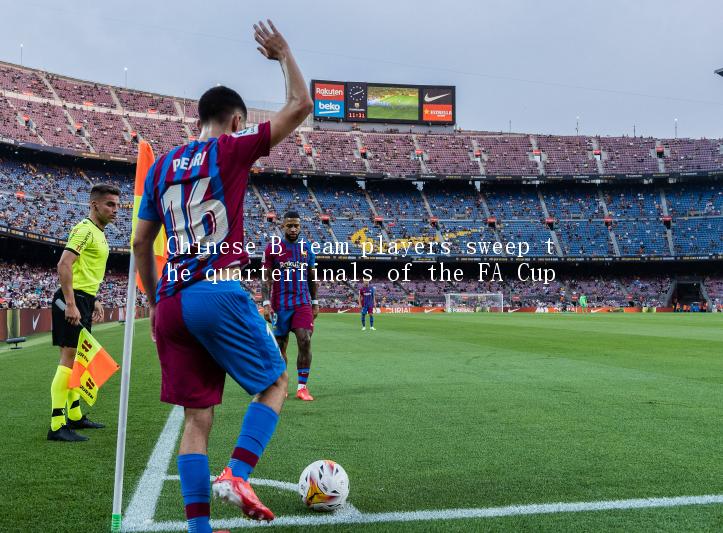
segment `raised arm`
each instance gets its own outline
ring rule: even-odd
[[[271,20],[268,20],[268,27],[261,21],[254,25],[254,38],[259,44],[258,50],[269,60],[275,60],[279,62],[285,79],[286,89],[286,102],[282,109],[270,120],[270,143],[272,147],[279,143],[299,126],[313,109],[313,104],[303,76],[284,37],[276,28]]]

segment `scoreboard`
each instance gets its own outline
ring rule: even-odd
[[[381,122],[386,123],[454,125],[456,120],[455,105],[455,86],[408,85],[359,82],[347,82],[320,80],[311,80],[311,92],[314,103],[314,119],[356,122]]]

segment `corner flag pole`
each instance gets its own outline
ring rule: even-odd
[[[132,249],[133,238],[146,176],[154,161],[154,155],[151,146],[144,140],[139,143],[135,177],[132,228],[130,241],[131,245],[126,302],[126,308],[120,396],[119,404],[117,442],[111,532],[121,532],[122,520],[123,486],[128,404],[135,314],[136,289],[139,284],[141,291],[148,293],[137,280],[136,274],[135,259]],[[165,246],[165,239],[163,235],[159,235],[154,244],[154,252],[157,265],[165,262],[164,252]],[[152,298],[154,295],[153,288],[150,288]]]
[[[135,262],[134,256],[131,251],[130,258],[126,304],[123,355],[121,367],[121,382],[119,406],[115,472],[111,529],[112,532],[121,532],[124,467],[127,422],[129,387],[130,381],[136,295]]]

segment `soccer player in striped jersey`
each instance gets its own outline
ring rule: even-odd
[[[375,287],[371,286],[368,280],[365,279],[362,286],[359,290],[359,304],[361,308],[361,313],[362,331],[366,330],[366,315],[369,314],[370,330],[375,330],[374,323],[374,311],[376,304],[376,292]]]
[[[168,258],[150,306],[150,326],[161,364],[161,401],[184,407],[185,423],[178,454],[178,469],[189,532],[210,533],[210,493],[241,508],[244,515],[257,520],[272,520],[275,516],[257,497],[247,481],[275,430],[288,385],[285,364],[272,333],[258,311],[256,303],[238,281],[250,259],[244,245],[244,201],[251,165],[297,128],[313,108],[307,85],[285,39],[270,22],[254,25],[254,37],[263,56],[279,62],[286,81],[286,103],[270,121],[246,128],[246,106],[238,93],[224,86],[212,87],[198,100],[200,134],[198,139],[159,157],[147,174],[133,246],[141,281],[146,288],[156,285],[153,243],[162,226],[168,239]],[[254,398],[247,410],[228,465],[211,485],[207,451],[215,404],[220,404],[227,373]]]
[[[284,216],[282,223],[284,237],[279,244],[269,243],[266,247],[263,258],[263,265],[267,270],[266,279],[262,286],[264,313],[265,319],[273,324],[273,330],[285,361],[289,337],[289,332],[293,331],[296,337],[298,350],[297,363],[298,382],[296,397],[304,401],[314,401],[307,387],[312,358],[311,347],[311,338],[314,327],[313,320],[317,317],[319,307],[316,299],[317,285],[315,281],[315,256],[309,248],[309,243],[299,239],[301,227],[300,215],[295,211],[288,211]]]

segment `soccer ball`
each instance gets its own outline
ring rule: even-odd
[[[345,503],[349,493],[349,481],[348,476],[342,466],[330,460],[318,460],[306,467],[300,476],[298,488],[302,502],[309,508],[316,511],[332,511],[339,508]]]

